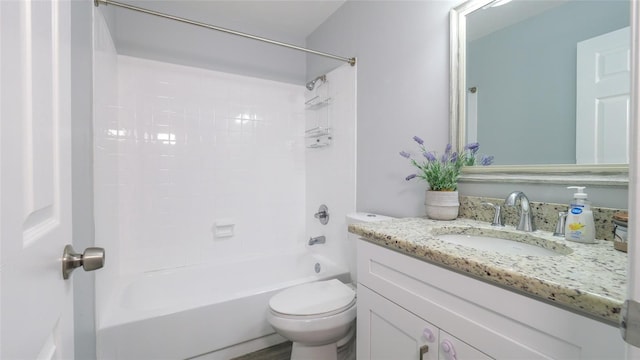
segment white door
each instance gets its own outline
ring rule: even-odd
[[[0,0],[0,251],[0,359],[73,359],[73,323],[72,282],[62,278],[60,261],[65,243],[71,243],[70,93],[70,4],[68,0],[40,0],[32,1]]]
[[[630,122],[630,29],[628,27],[580,42],[577,46],[577,63],[576,134],[576,164],[625,164],[629,163],[628,137]]]

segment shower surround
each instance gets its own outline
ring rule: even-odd
[[[162,280],[162,275],[183,269],[185,274],[198,269],[213,269],[229,275],[262,273],[256,266],[283,254],[291,254],[290,259],[321,256],[344,276],[353,253],[346,239],[344,215],[355,210],[355,69],[346,64],[327,75],[333,98],[329,112],[335,136],[331,146],[320,149],[306,149],[305,144],[306,111],[304,86],[126,56],[118,55],[101,11],[96,11],[94,31],[94,169],[96,244],[107,250],[107,265],[96,277],[96,316],[99,350],[102,342],[101,331],[108,327],[114,334],[114,307],[127,302],[119,290],[134,278]],[[240,332],[224,346],[247,342],[234,351],[237,356],[268,344],[264,341],[251,342]],[[255,289],[245,289],[247,296],[259,294],[262,288],[280,284],[290,278],[311,281],[306,272],[260,283]],[[204,359],[226,358],[231,352],[217,355],[213,340],[198,345],[199,353],[183,354],[185,358],[211,351]],[[321,225],[312,217],[321,203],[328,204],[331,217],[329,225]],[[194,279],[192,286],[206,286],[202,279],[216,282],[220,275],[204,273],[184,280]],[[120,317],[116,320],[126,326],[152,310],[140,308],[128,320]],[[174,314],[185,309],[193,299],[159,311],[163,314]],[[327,236],[327,245],[308,247],[309,236]],[[207,313],[190,311],[188,316],[205,317]],[[243,314],[242,299],[238,299],[237,314]],[[147,341],[144,332],[136,332],[141,338],[132,342]],[[185,343],[177,343],[169,346],[182,347]],[[157,287],[171,292],[169,286]],[[247,323],[248,329],[258,325]],[[208,339],[200,333],[197,338]]]
[[[118,162],[118,181],[120,241],[119,267],[123,273],[132,272],[136,273],[191,265],[259,253],[274,253],[302,244],[304,239],[305,159],[303,138],[304,124],[304,99],[298,86],[123,56],[118,56],[118,85],[119,109],[117,128],[110,124],[97,130],[105,141],[117,143],[117,152],[108,154],[106,159]]]

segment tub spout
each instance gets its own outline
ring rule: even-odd
[[[308,244],[310,245],[323,244],[327,241],[326,240],[325,236],[319,236],[317,237],[312,237],[310,238]]]

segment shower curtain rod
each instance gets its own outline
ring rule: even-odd
[[[94,0],[95,7],[98,7],[100,3],[107,5],[112,5],[143,13],[169,19],[205,28],[260,41],[280,46],[313,54],[330,58],[346,62],[353,66],[356,64],[356,57],[348,58],[339,56],[314,50],[290,44],[269,39],[241,32],[216,26],[179,17],[155,11],[142,8],[111,0]]]

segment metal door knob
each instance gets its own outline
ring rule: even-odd
[[[82,266],[85,271],[91,271],[102,268],[104,266],[105,256],[105,251],[103,248],[93,247],[86,248],[83,254],[76,253],[76,252],[71,245],[66,245],[64,249],[62,260],[62,267],[63,277],[65,280],[69,278],[72,271],[76,268]]]

